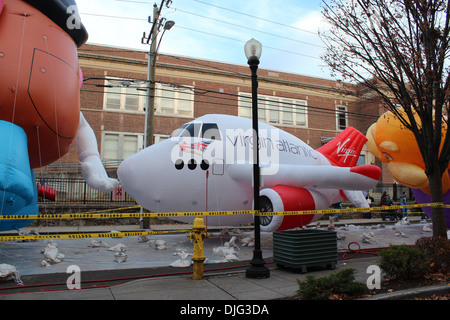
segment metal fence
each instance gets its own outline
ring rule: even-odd
[[[38,203],[46,203],[51,202],[57,204],[94,204],[103,203],[126,204],[135,204],[135,200],[120,187],[121,186],[110,192],[104,192],[93,189],[87,185],[84,179],[80,178],[43,178],[41,177],[36,179],[37,185],[45,187],[56,195],[55,199],[52,201],[48,195],[38,197]]]
[[[124,190],[120,186],[111,192],[104,192],[93,189],[87,185],[83,178],[56,178],[52,177],[46,178],[41,177],[36,179],[37,185],[46,187],[55,192],[56,196],[54,200],[51,200],[47,197],[40,196],[38,199],[39,204],[51,202],[57,204],[96,204],[100,203],[129,204],[136,204],[135,200]],[[410,202],[414,200],[411,190],[407,187],[396,184],[385,184],[379,183],[374,189],[368,190],[375,199],[375,203],[380,200],[381,194],[385,191],[389,192],[393,201],[398,201],[403,192],[406,192],[407,198]]]

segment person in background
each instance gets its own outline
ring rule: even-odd
[[[367,201],[369,205],[369,207],[371,207],[374,201],[374,199],[370,193],[367,193],[366,198]],[[367,219],[371,219],[372,216],[371,211],[367,211],[365,212],[364,213],[364,217]]]
[[[381,202],[381,206],[385,207],[386,206],[391,206],[393,203],[392,198],[391,200],[390,196],[388,192],[384,191],[381,197],[380,204]],[[382,213],[382,220],[385,221],[386,219],[386,211],[388,210],[383,210]],[[390,217],[390,220],[393,220],[393,216],[392,212],[389,213]],[[389,211],[391,211],[390,209]]]
[[[335,209],[341,209],[342,207],[341,202],[337,203],[333,203],[331,207]],[[340,212],[336,212],[333,218],[335,221],[339,221],[339,218]]]
[[[405,193],[404,191],[400,197],[400,205],[406,205],[407,203],[406,191]],[[401,218],[403,218],[407,216],[406,213],[406,208],[401,208],[403,209],[398,209],[400,210]]]

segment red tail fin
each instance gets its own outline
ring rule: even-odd
[[[331,141],[316,150],[325,156],[333,165],[343,167],[352,167],[356,165],[361,151],[367,139],[361,132],[352,127],[347,127],[344,131]]]

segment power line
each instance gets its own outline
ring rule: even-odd
[[[116,16],[112,15],[96,14],[92,13],[88,13],[84,12],[85,13],[80,13],[80,15],[85,15],[101,17],[109,18],[122,19],[132,20],[139,21],[147,21],[147,19],[132,17]]]
[[[240,106],[236,103],[238,98],[251,99],[240,94],[227,93],[199,88],[194,88],[194,93],[197,93],[197,97],[203,95],[198,92],[202,90],[204,95],[210,93],[220,95],[212,98],[210,95],[209,98],[222,100],[226,102],[213,102],[210,100],[202,100],[198,98],[195,100],[171,97],[164,97],[165,99],[169,99],[185,101],[194,101],[198,103],[207,103],[215,105],[238,107]],[[287,110],[295,111],[299,107],[308,109],[308,114],[323,115],[331,115],[332,117],[336,117],[336,110],[327,108],[308,105],[304,106],[295,103],[283,102],[282,107]],[[348,119],[359,120],[363,120],[363,118],[378,119],[379,116],[375,115],[346,111],[341,111],[339,112],[347,115]],[[159,83],[163,85],[188,89],[193,89],[190,87],[186,87],[181,84],[155,81],[155,83]],[[108,92],[108,94],[115,94],[120,95],[124,94],[128,95],[145,97],[147,94],[134,93],[126,92],[128,93]],[[81,91],[85,92],[100,93],[104,94],[104,91],[82,89]],[[259,97],[257,101],[264,102],[274,102],[269,98],[265,98]],[[271,110],[270,107],[258,107],[262,110]],[[276,98],[299,100],[295,98],[279,97],[275,97]],[[137,89],[142,87],[127,86],[127,88],[133,88]],[[172,90],[161,88],[160,91],[170,91]],[[132,79],[132,81],[146,81],[139,79]],[[163,96],[159,95],[155,95],[156,98],[162,98]],[[122,79],[111,79],[120,82]],[[123,86],[110,86],[113,87],[123,88]],[[95,86],[99,86],[95,84],[85,84],[88,85]],[[100,80],[103,78],[94,78]],[[99,87],[105,87],[103,84]],[[104,80],[109,80],[105,78]],[[228,102],[233,102],[229,104]]]
[[[218,6],[213,4],[198,0],[194,0],[194,1],[207,5],[231,12],[249,17],[263,21],[269,22],[278,25],[296,30],[312,34],[318,36],[318,33],[282,23],[277,21],[272,20],[263,18],[245,13],[235,10]],[[217,19],[212,18],[193,13],[180,9],[175,8],[175,10],[186,13],[199,16],[205,18],[233,25],[235,24],[228,22]],[[146,4],[150,4],[150,2],[141,1],[125,0],[116,0],[114,1],[133,3]],[[257,30],[246,27],[247,29],[255,31],[262,32],[262,31]],[[241,27],[243,26],[235,25]],[[277,37],[282,37],[281,35]],[[285,38],[288,39],[290,38]],[[292,40],[294,39],[289,39]],[[310,44],[313,45],[315,44]],[[322,47],[324,46],[319,46]]]
[[[246,73],[242,73],[222,68],[219,67],[214,65],[203,63],[202,62],[191,59],[181,57],[173,55],[165,54],[163,55],[169,57],[179,60],[198,65],[222,71],[228,72],[237,76],[244,77],[248,77],[250,76]],[[264,78],[263,81],[268,82],[278,82],[277,80],[268,78]],[[312,91],[315,91],[320,90],[311,88]],[[94,49],[90,50],[88,51],[97,51]],[[321,89],[322,90],[328,90],[326,89]]]
[[[198,0],[193,0],[202,4],[214,7],[241,15],[242,15],[263,21],[275,24],[281,26],[293,29],[299,31],[309,33],[318,36],[318,33],[293,26],[282,23],[281,22],[263,18],[242,12],[235,10],[223,7],[202,1]],[[132,3],[149,4],[151,3],[149,2],[142,1],[126,0],[116,0],[116,1]],[[181,12],[183,10],[177,9]]]
[[[206,19],[212,20],[253,31],[259,32],[265,34],[295,42],[320,48],[324,48],[324,46],[279,35],[256,29],[251,28],[226,21],[209,17],[199,14],[175,8],[175,10],[185,13],[193,15]],[[181,26],[182,25],[178,24],[174,27],[186,30],[204,34],[220,38],[237,42],[244,43],[245,41],[225,36],[210,32],[203,31]],[[206,2],[194,0],[198,2],[216,7],[236,13],[267,21],[302,31],[305,31],[317,35],[316,33],[305,30],[287,25],[274,21],[257,17],[233,10],[206,3]],[[86,15],[117,19],[122,19],[140,21],[147,21],[147,19],[140,18],[119,16],[111,15],[88,13],[81,13],[81,15]],[[301,56],[313,59],[322,60],[317,57],[288,50],[266,46],[264,47],[267,48],[287,53]],[[149,2],[128,0],[116,0],[116,1],[133,3],[146,4],[150,4]]]
[[[268,22],[286,27],[298,30],[299,31],[306,32],[311,34],[318,35],[317,32],[314,32],[296,27],[284,24],[277,21],[275,21],[267,19],[252,15],[241,12],[234,10],[222,7],[198,0],[193,0],[200,3],[218,8],[224,10],[236,13],[242,15],[254,18],[260,20]]]
[[[173,27],[178,28],[186,30],[204,34],[237,42],[244,43],[247,41],[241,40],[216,34],[208,32],[181,26],[178,24]],[[102,17],[109,18],[121,19],[125,19],[139,21],[147,21],[147,19],[129,17],[117,16],[99,14],[87,13],[79,13],[82,15],[86,15]],[[266,48],[287,53],[314,59],[321,60],[321,58],[292,51],[268,46],[265,45],[264,48]],[[304,42],[305,44],[314,45],[309,43]],[[296,42],[302,42],[301,40]],[[278,36],[273,34],[271,35]],[[290,39],[294,41],[296,40]]]
[[[140,1],[124,0],[116,0],[114,1],[124,2],[133,3],[146,4],[151,5],[151,3],[149,2]]]
[[[288,40],[300,43],[318,47],[321,48],[326,48],[326,47],[316,44],[299,40],[283,36],[252,28],[247,27],[249,26],[244,26],[226,21],[206,16],[195,13],[190,12],[180,9],[175,8],[175,10],[185,13],[197,16],[203,18],[215,21],[226,24],[245,29],[255,31],[261,33]]]
[[[310,117],[311,116],[336,119],[337,115],[336,110],[323,108],[309,105],[301,106],[301,107],[306,109],[306,116]],[[380,116],[345,111],[339,112],[345,114],[347,120],[368,120],[373,119],[375,122]],[[210,100],[195,100],[196,103],[208,103],[208,105],[213,105],[221,107],[228,107],[239,108],[235,100],[225,99],[235,103],[218,102],[214,102]],[[171,97],[167,97],[159,95],[155,95],[155,98],[163,98],[168,100],[179,101],[193,101],[189,99]],[[273,109],[269,107],[263,106],[259,106],[257,110],[264,111],[275,111],[280,112],[280,109]],[[91,93],[97,93],[104,94],[104,91],[81,89],[82,92]],[[289,107],[288,104],[282,106],[283,110],[287,110],[291,109],[294,114],[296,110],[293,106]],[[141,94],[137,94],[127,93],[127,95],[138,96],[145,96]],[[306,129],[318,129],[309,127],[296,126],[296,127]],[[124,93],[109,92],[108,94],[122,95]],[[259,97],[258,101],[271,101]],[[103,109],[101,110],[108,111],[112,110],[116,111],[118,109]],[[276,125],[283,126],[283,123],[275,123]]]
[[[245,43],[246,41],[236,39],[211,33],[209,32],[197,30],[177,25],[176,27],[191,31],[192,31],[205,34],[230,40],[242,43]],[[321,60],[321,58],[319,57],[312,56],[295,52],[287,50],[272,47],[264,45],[264,48],[266,48],[283,52],[301,56],[310,58],[315,59]]]

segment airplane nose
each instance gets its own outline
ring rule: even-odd
[[[155,191],[151,183],[155,181],[152,166],[145,165],[141,163],[140,158],[134,155],[125,159],[118,167],[117,172],[118,178],[122,187],[137,203],[150,210],[149,203],[154,203],[150,200],[155,197]]]
[[[133,165],[133,161],[131,157],[126,159],[118,166],[117,173],[121,186],[131,194],[133,193],[132,188],[133,190],[133,185],[139,180],[138,177],[139,173],[135,165]]]
[[[164,156],[168,153],[166,149],[171,147],[170,141],[166,143],[162,142],[151,146],[129,157],[122,161],[117,170],[118,178],[123,189],[141,205],[145,208],[151,210],[153,207],[158,205],[162,194],[161,185],[166,177],[163,173],[166,172],[166,165],[171,166],[170,159]]]

